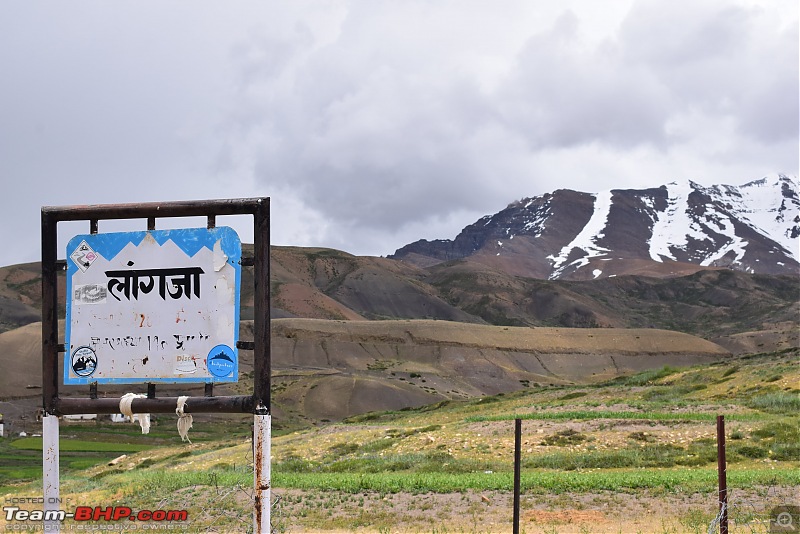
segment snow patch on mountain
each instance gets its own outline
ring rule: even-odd
[[[562,248],[558,255],[551,255],[546,258],[551,261],[554,270],[550,277],[552,279],[557,279],[567,267],[575,265],[579,268],[588,264],[590,259],[606,255],[610,250],[598,245],[597,241],[603,238],[612,202],[612,190],[606,190],[595,195],[593,215],[578,235],[567,245]],[[576,248],[583,250],[585,255],[569,264],[564,265],[571,253]]]
[[[534,200],[532,198],[523,208],[526,212],[524,223],[522,228],[524,232],[532,237],[539,237],[542,233],[544,229],[544,223],[551,216],[550,201],[546,202],[542,208],[538,210],[530,210],[530,207]]]
[[[796,193],[800,189],[796,181],[784,175],[778,175],[775,179],[764,178],[750,182],[741,186],[717,186],[707,189],[706,193],[726,207],[731,214],[760,233],[768,236],[775,241],[794,259],[800,261],[800,250],[798,250],[798,233],[800,233],[800,199]]]
[[[733,251],[733,258],[730,264],[740,264],[745,255],[747,243],[749,242],[736,235],[733,221],[731,217],[722,213],[711,211],[715,208],[712,204],[705,207],[712,213],[706,216],[706,222],[711,230],[728,238],[728,242],[715,251],[707,255],[700,261],[700,265],[706,266],[710,266]]]
[[[674,182],[666,185],[668,193],[668,206],[659,216],[658,211],[653,221],[652,235],[648,241],[650,258],[658,262],[663,262],[664,258],[672,260],[677,260],[671,248],[686,250],[689,243],[689,237],[699,240],[703,240],[705,236],[701,228],[690,218],[688,198],[696,186],[690,181]]]

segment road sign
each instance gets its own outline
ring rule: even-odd
[[[67,245],[67,293],[64,371],[64,384],[161,382],[168,383],[195,382],[236,382],[238,378],[238,333],[241,271],[241,243],[235,231],[227,227],[77,235]]]

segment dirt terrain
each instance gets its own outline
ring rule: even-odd
[[[512,533],[513,493],[496,491],[437,494],[433,493],[420,494],[400,493],[389,494],[367,493],[354,496],[332,492],[323,496],[316,492],[278,489],[274,492],[281,497],[277,520],[290,533],[322,533],[353,532],[353,529],[331,529],[317,530],[303,526],[324,518],[328,523],[351,522],[360,517],[365,525],[359,532],[422,533],[441,532]],[[528,534],[606,534],[706,533],[718,504],[713,495],[699,494],[684,495],[642,491],[634,495],[609,492],[599,492],[565,495],[526,495],[521,499],[520,530]],[[765,487],[757,490],[739,491],[736,496],[736,508],[759,510],[769,509],[777,503],[793,502],[794,488]],[[768,517],[758,517],[745,524],[730,522],[731,532],[768,532]],[[395,520],[396,527],[379,530],[367,526],[372,521],[389,522]],[[336,502],[330,507],[336,511],[328,515],[327,502]]]
[[[424,320],[386,321],[336,321],[312,319],[274,319],[272,326],[273,403],[275,411],[292,424],[339,420],[366,411],[399,409],[434,403],[439,401],[508,392],[541,385],[586,384],[665,365],[680,366],[714,362],[729,357],[729,352],[715,344],[687,334],[651,329],[582,329],[507,327]],[[0,400],[15,399],[16,408],[4,407],[6,418],[18,416],[20,409],[32,417],[41,400],[41,328],[39,322],[0,334],[0,363],[15,372],[0,374]],[[217,394],[236,394],[249,391],[252,352],[240,351],[240,372],[243,378],[239,384],[216,387]],[[193,389],[160,386],[161,395],[197,391]],[[101,386],[100,395],[118,396],[125,392],[118,387]],[[241,339],[252,339],[252,321],[242,322]],[[86,396],[85,388],[62,388],[63,393]]]
[[[447,399],[464,398],[513,391],[537,385],[557,385],[595,382],[638,371],[670,365],[678,366],[712,362],[729,356],[728,352],[715,344],[682,333],[653,330],[527,328],[472,325],[440,321],[331,321],[304,319],[282,319],[273,322],[273,348],[277,405],[288,410],[302,409],[302,416],[317,419],[338,420],[361,411],[389,410],[423,405]]]

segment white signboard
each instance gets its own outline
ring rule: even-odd
[[[74,237],[67,246],[67,287],[64,384],[166,382],[236,382],[238,378],[238,341],[241,243],[235,231],[229,227],[81,235]]]

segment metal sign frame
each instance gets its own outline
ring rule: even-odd
[[[44,431],[46,444],[43,457],[45,495],[58,496],[58,416],[89,413],[104,414],[119,413],[119,398],[97,398],[97,383],[90,384],[89,398],[59,397],[59,354],[65,352],[65,344],[58,344],[58,298],[57,273],[66,269],[66,260],[58,260],[57,223],[65,221],[90,221],[90,234],[98,234],[99,220],[147,219],[147,231],[156,230],[156,218],[207,217],[207,228],[215,228],[217,216],[234,215],[252,215],[254,220],[254,256],[249,258],[242,257],[241,265],[254,267],[254,338],[252,342],[237,341],[237,349],[252,350],[254,358],[254,383],[252,395],[228,396],[213,396],[213,384],[206,383],[204,396],[191,396],[184,404],[184,413],[250,413],[254,415],[254,477],[255,493],[254,532],[269,532],[270,492],[269,466],[271,423],[270,264],[270,198],[256,198],[101,205],[47,206],[41,208],[42,328],[42,352]],[[155,383],[148,383],[147,398],[135,398],[130,409],[135,413],[175,413],[178,397],[156,397]]]

